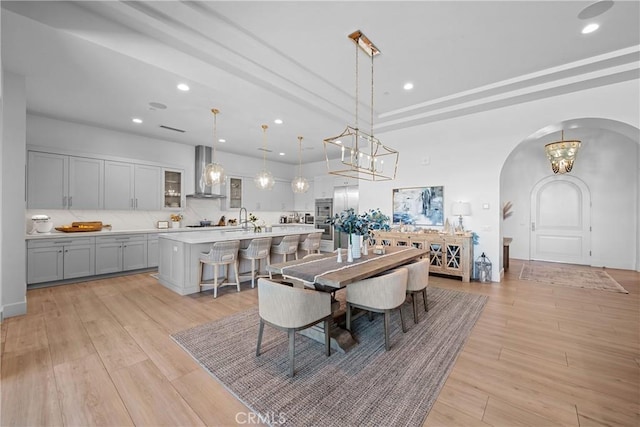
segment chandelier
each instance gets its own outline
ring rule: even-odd
[[[291,183],[291,186],[294,193],[306,193],[309,189],[309,183],[307,179],[302,176],[302,171],[301,152],[302,150],[301,145],[303,137],[298,135],[299,155],[299,173],[297,177],[295,177]]]
[[[355,43],[355,122],[353,127],[348,125],[340,135],[324,139],[325,155],[329,174],[371,181],[383,181],[395,179],[399,153],[395,150],[384,145],[373,134],[374,96],[374,57],[381,53],[377,48],[362,32],[358,30],[348,36]],[[358,122],[359,92],[358,88],[359,74],[358,60],[360,48],[371,57],[371,115],[370,120],[371,130],[368,134],[359,129]]]
[[[214,108],[210,111],[213,113],[214,117],[213,145],[212,162],[206,165],[203,172],[203,180],[206,186],[210,187],[217,184],[225,181],[224,169],[221,164],[216,163],[215,159],[216,153],[217,131],[217,115],[219,112],[219,110]]]
[[[267,150],[266,135],[266,131],[269,127],[265,124],[261,126],[263,130],[263,170],[256,175],[254,181],[257,187],[262,190],[270,190],[275,186],[275,181],[273,176],[266,168],[266,156]]]
[[[562,129],[561,134],[561,141],[552,142],[545,145],[545,151],[550,162],[553,172],[557,174],[562,174],[570,172],[572,170],[577,152],[581,146],[581,141],[577,140],[564,140],[564,132]]]

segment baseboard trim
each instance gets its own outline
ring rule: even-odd
[[[2,307],[2,311],[0,314],[0,318],[4,320],[6,318],[24,315],[27,313],[27,304],[26,299],[22,302],[5,305]]]

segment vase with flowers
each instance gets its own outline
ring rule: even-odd
[[[258,233],[262,231],[262,227],[266,225],[265,224],[264,220],[259,220],[253,213],[249,213],[248,220],[253,226],[254,228],[254,232]]]

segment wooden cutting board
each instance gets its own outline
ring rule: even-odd
[[[100,221],[89,221],[85,222],[74,222],[70,225],[66,225],[58,227],[55,227],[56,230],[64,232],[91,232],[100,231],[104,228],[111,228],[111,226],[107,224],[104,224]]]

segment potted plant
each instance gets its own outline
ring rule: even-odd
[[[172,223],[172,228],[178,228],[180,227],[180,223],[183,218],[183,215],[181,214],[171,214],[170,216]]]

